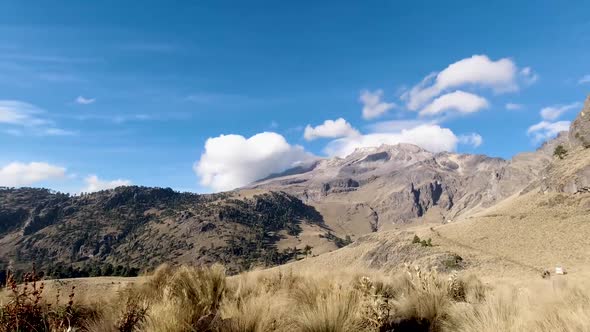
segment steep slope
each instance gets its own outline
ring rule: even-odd
[[[134,187],[121,187],[117,189],[79,196],[71,196],[42,189],[0,189],[0,259],[18,268],[34,262],[40,270],[69,268],[80,269],[90,266],[101,268],[105,265],[120,265],[145,270],[155,267],[162,263],[185,263],[196,264],[218,262],[224,263],[232,272],[258,265],[275,265],[302,256],[306,242],[298,240],[303,228],[324,236],[315,238],[314,244],[329,250],[337,248],[334,237],[323,223],[322,217],[316,210],[290,195],[280,192],[259,191],[202,195],[175,192],[169,189]],[[278,244],[290,239],[295,244],[287,248]]]
[[[542,178],[542,190],[547,191],[554,191],[570,193],[575,193],[590,192],[590,95],[586,100],[583,108],[571,125],[567,141],[563,140],[558,143],[569,149],[563,159],[557,159],[548,167],[544,171]]]
[[[506,198],[519,193],[539,178],[539,173],[550,163],[552,150],[548,147],[544,147],[535,152],[517,155],[511,161],[479,155],[448,153],[432,153],[410,144],[359,149],[347,157],[323,160],[301,172],[289,172],[284,176],[275,177],[257,182],[251,187],[275,190],[283,190],[298,197],[321,212],[327,224],[341,234],[361,235],[370,231],[390,229],[396,225],[408,223],[418,218],[439,222],[455,218],[460,215],[488,207]]]
[[[586,99],[583,108],[577,117],[573,122],[570,129],[569,134],[569,142],[572,147],[579,147],[590,148],[590,94]]]
[[[448,186],[448,177],[439,171],[438,176],[448,187],[437,192],[451,192],[449,187],[454,187],[453,201],[464,201],[469,213],[456,213],[455,219],[439,225],[415,223],[403,228],[362,236],[350,246],[324,255],[289,264],[279,268],[311,269],[339,266],[373,268],[387,271],[398,269],[404,264],[413,264],[445,270],[451,269],[467,269],[489,279],[501,277],[516,280],[536,278],[546,269],[551,270],[556,266],[564,266],[572,278],[584,279],[590,275],[590,148],[582,143],[590,121],[587,115],[590,109],[590,97],[578,117],[572,124],[570,133],[564,132],[541,146],[536,152],[517,155],[509,162],[500,160],[491,168],[489,160],[476,160],[469,166],[456,161],[460,168],[473,170],[473,179],[463,178],[463,188]],[[433,247],[425,247],[411,242],[414,235],[432,240]],[[552,155],[558,145],[567,147],[568,153],[561,158]],[[459,156],[451,154],[434,155],[433,160],[439,160],[440,156],[452,156],[454,160],[462,158],[472,160],[473,156]],[[421,161],[412,165],[423,174],[428,174]],[[412,185],[411,190],[416,192],[416,187]],[[522,176],[529,171],[531,176]],[[473,209],[473,203],[480,205]],[[452,206],[447,212],[454,212]],[[439,194],[433,196],[444,197]]]

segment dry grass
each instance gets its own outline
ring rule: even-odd
[[[251,272],[228,278],[221,267],[198,268],[162,266],[143,282],[131,285],[110,303],[97,304],[94,308],[95,316],[80,320],[74,328],[80,331],[225,331],[235,332],[294,331],[319,332],[364,331],[583,331],[590,330],[590,288],[581,282],[571,283],[566,278],[544,280],[540,278],[525,288],[501,284],[493,286],[484,285],[473,275],[444,275],[433,271],[407,266],[401,271],[390,274],[369,269],[352,271],[337,270],[328,272],[267,270]]]

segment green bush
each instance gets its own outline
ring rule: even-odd
[[[568,152],[562,145],[558,145],[555,149],[553,155],[557,157],[561,160],[564,159],[565,155],[566,157]]]

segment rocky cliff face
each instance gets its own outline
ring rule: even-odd
[[[569,193],[571,194],[578,193],[590,192],[590,94],[586,100],[582,109],[576,118],[572,123],[568,133],[563,133],[554,140],[547,143],[549,149],[553,149],[558,145],[566,146],[567,152],[563,159],[555,158],[552,161],[543,171],[541,182],[541,190],[545,192],[550,191]]]
[[[571,125],[569,133],[569,140],[571,147],[575,148],[578,147],[590,148],[590,94],[586,99],[583,108]]]
[[[410,144],[397,144],[399,145],[359,149],[345,158],[337,158],[319,161],[314,168],[306,172],[276,177],[255,183],[252,187],[286,191],[317,207],[321,210],[330,211],[346,204],[361,204],[369,207],[378,217],[380,229],[389,227],[393,224],[406,223],[424,216],[435,210],[440,221],[451,219],[474,209],[487,207],[511,195],[517,194],[531,184],[542,170],[551,161],[551,152],[546,149],[517,156],[511,161],[479,155],[471,155],[451,153],[432,153]],[[331,213],[338,219],[355,219],[350,217]],[[327,218],[326,222],[338,226],[341,222]],[[370,216],[364,221],[356,221],[375,225]]]
[[[304,171],[290,172],[252,184],[256,188],[276,189],[284,190],[327,212],[326,222],[337,227],[342,225],[344,231],[353,230],[354,226],[347,229],[341,220],[354,220],[358,223],[370,224],[373,229],[383,229],[392,224],[407,223],[419,218],[427,217],[432,211],[436,211],[436,216],[440,221],[451,220],[479,209],[486,208],[508,197],[535,190],[571,193],[590,192],[590,95],[570,130],[543,144],[537,151],[518,154],[511,161],[479,155],[448,153],[432,153],[410,144],[359,149],[345,158],[336,158],[319,161]],[[351,212],[341,207],[351,204],[368,207],[373,212],[364,219],[357,216],[346,215]],[[552,155],[558,144],[568,148],[568,155],[562,160]]]

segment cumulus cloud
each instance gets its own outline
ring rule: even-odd
[[[0,186],[7,186],[12,187],[27,186],[41,181],[57,179],[65,177],[66,169],[62,167],[57,166],[42,162],[32,162],[28,163],[12,162],[3,167],[0,167]]]
[[[578,84],[581,84],[590,83],[590,74],[584,76],[578,80]]]
[[[528,135],[533,137],[533,140],[537,143],[549,139],[554,138],[558,134],[563,131],[568,131],[571,123],[570,121],[560,121],[556,122],[542,121],[528,128],[527,133]]]
[[[485,98],[459,90],[457,91],[445,94],[435,99],[429,104],[421,110],[419,114],[422,116],[433,116],[452,111],[460,113],[473,113],[490,106],[488,102]]]
[[[361,91],[360,95],[359,100],[363,105],[362,115],[364,119],[368,120],[376,118],[384,114],[391,109],[396,107],[395,103],[387,103],[382,100],[383,96],[383,90],[380,89],[373,92],[366,90]]]
[[[311,125],[307,125],[304,131],[304,137],[307,141],[311,141],[317,138],[335,138],[360,135],[360,133],[355,129],[343,118],[339,118],[335,120],[326,120],[323,124],[313,127]]]
[[[564,105],[555,105],[543,108],[540,112],[542,119],[545,120],[551,121],[555,120],[561,116],[564,113],[570,110],[575,109],[581,107],[581,103],[577,102],[575,102],[570,104]]]
[[[128,186],[132,184],[132,182],[128,180],[121,179],[111,180],[112,181],[107,180],[103,180],[99,179],[97,175],[90,175],[84,179],[86,186],[82,190],[82,192],[94,192],[98,191],[111,189],[122,186]]]
[[[93,103],[97,100],[94,98],[87,98],[82,96],[78,96],[75,101],[76,101],[76,103],[83,105],[88,105]]]
[[[343,157],[351,153],[358,148],[379,146],[383,144],[393,145],[400,143],[409,143],[417,145],[427,150],[435,152],[456,150],[459,139],[450,129],[441,127],[437,125],[426,124],[407,129],[403,129],[397,132],[383,133],[374,133],[352,137],[343,138],[335,140],[329,143],[325,150],[326,153],[332,156],[338,156]]]
[[[402,95],[402,100],[406,101],[408,109],[413,110],[418,110],[430,101],[445,91],[467,85],[490,88],[497,93],[514,91],[518,90],[519,72],[517,66],[511,59],[503,58],[495,61],[484,55],[474,55],[471,57],[460,60],[450,65],[439,73],[432,73],[427,76],[418,84]],[[532,81],[535,75],[529,67],[520,70],[520,76],[528,81]]]
[[[459,136],[459,141],[461,144],[470,145],[477,148],[478,147],[483,143],[483,139],[482,136],[476,133],[470,133],[472,134],[463,135]]]
[[[525,107],[521,104],[513,103],[507,103],[505,106],[506,109],[509,110],[520,110],[524,108]]]
[[[272,132],[263,132],[248,138],[238,135],[222,135],[208,139],[205,144],[205,149],[199,160],[195,164],[193,168],[200,180],[201,185],[211,188],[217,191],[230,190],[245,185],[274,173],[280,172],[304,162],[311,160],[315,157],[308,153],[300,146],[290,145],[282,135]]]

